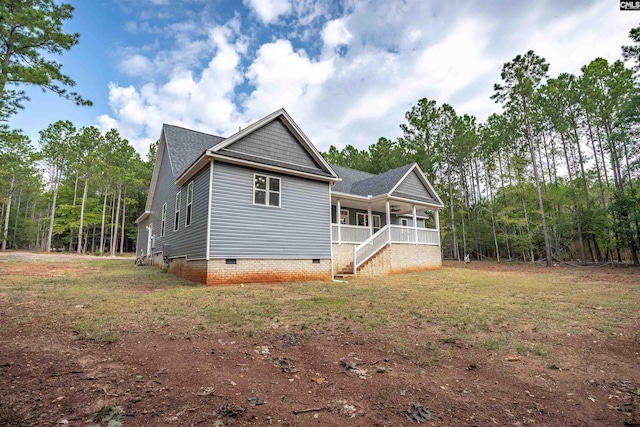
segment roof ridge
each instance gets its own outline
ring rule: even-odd
[[[223,137],[221,136],[192,129],[181,126],[174,125],[166,123],[163,123],[163,127],[168,126],[185,130],[192,132],[200,133],[201,134],[218,138],[227,139],[227,137]]]

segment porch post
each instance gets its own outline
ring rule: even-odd
[[[417,221],[416,206],[414,205],[412,205],[412,211],[414,227],[415,239],[415,244],[418,245],[418,232]]]
[[[374,235],[373,234],[372,212],[370,203],[368,203],[367,209],[368,219],[368,223],[370,234],[370,236]]]
[[[389,225],[389,227],[391,223],[390,204],[389,199],[388,201],[387,199],[385,206],[386,218],[386,225]]]
[[[440,243],[440,236],[439,217],[439,210],[437,209],[434,210],[434,215],[435,227],[437,231],[438,243],[439,245]]]
[[[339,198],[336,203],[336,207],[337,211],[336,215],[338,228],[338,244],[342,243],[341,242],[341,203]]]

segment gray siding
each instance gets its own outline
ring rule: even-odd
[[[416,171],[414,170],[406,177],[393,193],[395,195],[402,197],[411,196],[420,200],[427,199],[434,199],[434,198],[425,187],[422,182],[416,174]]]
[[[181,187],[176,185],[172,174],[168,155],[165,149],[152,204],[150,217],[153,223],[153,234],[155,238],[154,253],[162,250],[164,244],[171,244],[170,257],[185,256],[189,259],[206,258],[206,239],[208,204],[209,167],[205,167],[194,178],[194,189],[192,221],[190,226],[185,226],[188,183]],[[179,229],[174,232],[175,205],[176,192],[181,191],[181,200],[179,224]],[[162,207],[165,202],[167,206],[167,212],[164,237],[161,236],[161,221]]]
[[[265,172],[215,161],[214,168],[211,228],[210,258],[218,258],[327,259],[331,256],[329,183]],[[253,205],[253,182],[254,172],[281,178],[281,208]]]
[[[147,248],[147,244],[148,232],[146,228],[148,225],[151,217],[148,217],[138,225],[138,232],[136,246],[136,255],[141,255],[141,249],[146,255]]]
[[[289,130],[279,119],[276,119],[266,125],[227,147],[228,150],[234,151],[281,161],[287,163],[296,164],[314,169],[323,170]]]

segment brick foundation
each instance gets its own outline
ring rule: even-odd
[[[442,263],[440,247],[435,245],[393,244],[391,244],[380,251],[361,266],[358,270],[358,276],[372,276],[388,274],[415,272],[433,270],[442,268]]]
[[[206,283],[207,275],[207,260],[201,260],[187,261],[186,258],[175,258],[170,260],[169,268],[169,272],[179,277],[196,282],[202,283]]]
[[[333,265],[334,273],[336,273],[350,264],[353,260],[354,254],[353,255],[354,248],[359,245],[353,244],[332,244],[333,260]]]
[[[237,259],[235,264],[227,264],[225,259],[208,260],[208,270],[206,280],[206,285],[216,285],[246,283],[254,283],[319,280],[324,281],[332,280],[331,259],[321,259],[319,263],[313,263],[311,259]]]

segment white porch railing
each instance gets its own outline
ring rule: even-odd
[[[332,243],[361,243],[371,237],[371,231],[369,227],[340,224],[342,225],[332,224]]]
[[[439,230],[435,229],[430,229],[418,228],[417,233],[415,227],[405,226],[391,225],[391,243],[416,243],[416,234],[417,234],[417,244],[430,244],[435,245],[439,244],[440,239],[439,236]]]
[[[373,235],[358,246],[354,248],[354,272],[358,270],[356,269],[387,244],[390,243],[390,229],[389,225],[386,225]]]
[[[418,244],[440,245],[440,237],[438,229],[418,229]]]
[[[383,248],[388,244],[393,243],[415,244],[422,245],[438,245],[440,241],[439,229],[423,229],[405,226],[390,225],[386,225],[358,246],[354,248],[354,273],[357,272],[357,268]]]

